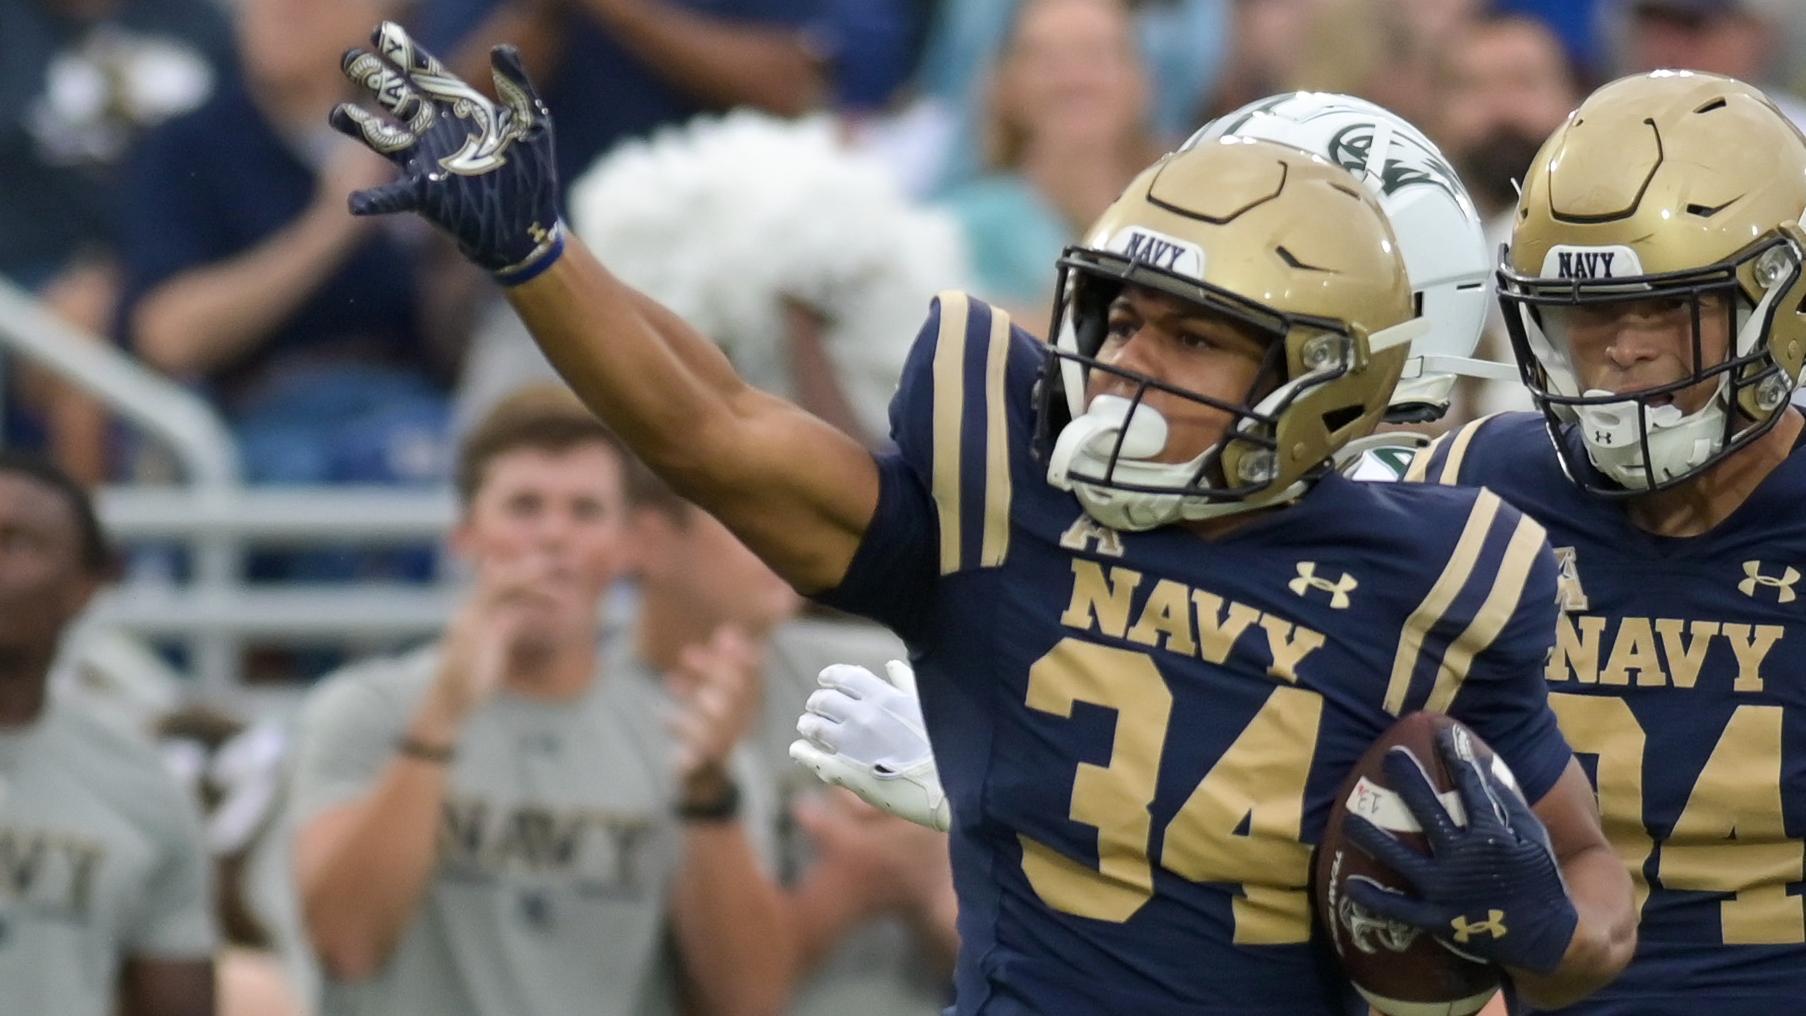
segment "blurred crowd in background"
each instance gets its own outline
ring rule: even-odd
[[[337,68],[384,18],[406,23],[448,66],[485,83],[488,47],[519,45],[554,115],[570,223],[615,269],[717,340],[753,383],[798,401],[874,447],[886,441],[888,395],[930,296],[940,288],[967,288],[1038,333],[1050,315],[1056,255],[1108,205],[1132,176],[1200,124],[1263,95],[1300,88],[1368,97],[1423,127],[1456,166],[1496,237],[1539,143],[1593,85],[1623,73],[1672,66],[1726,73],[1763,86],[1796,121],[1806,121],[1806,19],[1789,17],[1791,0],[5,0],[0,2],[0,273],[92,341],[112,344],[204,397],[230,428],[251,484],[456,486],[461,522],[445,545],[412,553],[283,554],[252,560],[257,581],[437,580],[458,560],[484,591],[534,547],[534,578],[581,619],[541,634],[580,659],[570,692],[621,734],[591,753],[572,716],[540,715],[529,702],[494,698],[508,678],[444,665],[511,623],[450,617],[444,640],[328,677],[296,722],[229,716],[201,707],[137,720],[156,724],[167,761],[207,807],[205,823],[143,835],[212,856],[218,891],[157,903],[139,938],[110,944],[126,967],[142,957],[213,956],[208,924],[233,944],[223,1012],[736,1012],[794,1010],[867,1015],[936,1012],[945,994],[952,928],[943,854],[932,837],[853,803],[808,793],[783,752],[815,671],[828,661],[875,666],[902,652],[883,634],[811,616],[712,522],[638,473],[543,380],[551,375],[496,289],[413,219],[355,219],[345,212],[346,194],[384,180],[389,167],[326,127],[325,111],[352,95]],[[17,358],[7,360],[2,443],[53,462],[79,485],[160,482],[171,465],[89,395]],[[86,595],[117,572],[95,564],[75,489],[0,462],[0,487],[37,484],[50,502],[0,510],[0,521],[68,536],[68,558],[46,585],[0,589],[7,601],[70,605],[0,641],[51,647]],[[1445,424],[1528,405],[1514,383],[1471,384]],[[653,737],[665,710],[687,711],[690,768],[673,779]],[[310,683],[346,659],[276,653],[264,675]],[[697,802],[682,774],[737,772],[735,807]],[[511,759],[517,778],[459,783],[472,751]],[[509,886],[508,911],[476,917],[472,886]],[[598,767],[621,799],[566,793]],[[684,890],[719,871],[759,874],[722,889]],[[591,678],[645,687],[592,703]],[[573,948],[613,957],[561,982],[556,971],[585,962]],[[0,778],[21,749],[0,730]],[[36,715],[0,694],[0,721]],[[158,560],[148,551],[122,554],[126,574]],[[673,819],[666,804],[732,813]],[[7,969],[6,901],[0,900],[0,971]],[[7,798],[0,797],[0,842],[12,844]],[[435,749],[455,744],[448,787]],[[402,858],[371,875],[370,856]],[[1482,355],[1509,359],[1497,335]]]

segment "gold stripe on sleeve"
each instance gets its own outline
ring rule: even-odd
[[[933,449],[932,494],[937,506],[940,535],[940,573],[944,575],[957,571],[960,566],[961,425],[963,417],[965,346],[969,307],[967,295],[954,291],[939,293],[940,323],[932,365],[933,385]]]
[[[1403,482],[1417,483],[1424,482],[1429,464],[1433,456],[1449,437],[1449,431],[1436,438],[1427,446],[1416,453],[1403,477]]]
[[[1449,452],[1437,481],[1440,485],[1454,485],[1459,483],[1460,468],[1476,433],[1492,416],[1487,416],[1473,421],[1463,426],[1453,437]]]
[[[1434,686],[1424,707],[1430,712],[1446,712],[1459,690],[1476,655],[1490,646],[1518,609],[1530,573],[1546,540],[1544,529],[1529,517],[1521,517],[1510,539],[1492,588],[1470,624],[1450,645],[1438,670]]]
[[[1482,489],[1446,566],[1425,598],[1407,620],[1400,637],[1384,701],[1384,708],[1395,716],[1401,714],[1422,649],[1424,639],[1467,583],[1501,503],[1491,491]]]
[[[986,434],[986,468],[983,536],[980,567],[994,567],[1002,564],[1007,554],[1010,531],[1011,483],[1005,387],[1008,353],[1011,341],[1011,326],[1008,314],[993,306],[988,341],[985,384]]]

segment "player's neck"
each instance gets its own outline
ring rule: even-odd
[[[47,698],[48,672],[53,654],[10,648],[0,650],[0,730],[24,726],[34,722],[42,712]]]
[[[1207,519],[1183,522],[1183,527],[1188,531],[1206,540],[1220,539],[1260,519],[1268,517],[1272,513],[1297,503],[1295,498],[1262,507]]]
[[[1693,537],[1709,532],[1736,511],[1772,472],[1785,461],[1800,438],[1805,417],[1790,407],[1772,429],[1747,447],[1731,455],[1693,480],[1669,490],[1642,495],[1628,501],[1626,512],[1637,528],[1666,537]]]

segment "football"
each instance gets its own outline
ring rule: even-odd
[[[1497,768],[1503,765],[1477,736],[1446,715],[1418,711],[1399,720],[1371,745],[1337,792],[1316,861],[1314,897],[1319,919],[1328,933],[1341,966],[1370,1005],[1385,1016],[1468,1016],[1483,1008],[1501,984],[1495,966],[1463,957],[1426,932],[1370,913],[1346,897],[1346,885],[1352,877],[1366,877],[1388,889],[1410,892],[1409,884],[1344,837],[1344,819],[1350,813],[1362,815],[1418,851],[1429,853],[1428,841],[1403,799],[1389,786],[1381,763],[1391,750],[1408,752],[1417,762],[1460,826],[1466,824],[1450,776],[1435,745],[1437,732],[1444,727],[1462,727],[1480,764]]]

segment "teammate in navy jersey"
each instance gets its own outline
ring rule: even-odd
[[[1172,154],[1147,170],[1065,258],[1051,351],[977,299],[943,293],[917,341],[892,410],[896,451],[876,456],[795,407],[745,386],[708,341],[612,276],[558,224],[549,125],[511,50],[496,52],[498,105],[490,103],[385,24],[375,53],[347,53],[346,68],[396,119],[341,105],[334,124],[392,156],[404,178],[352,198],[357,214],[416,210],[453,234],[471,259],[494,272],[541,346],[587,402],[681,493],[714,512],[801,590],[890,624],[912,643],[929,726],[953,805],[952,849],[962,937],[957,1013],[1355,1013],[1361,1006],[1313,947],[1306,881],[1310,852],[1341,776],[1394,717],[1414,707],[1444,708],[1468,721],[1511,764],[1536,813],[1478,766],[1465,805],[1502,810],[1498,836],[1469,835],[1424,865],[1419,904],[1450,914],[1450,927],[1489,926],[1465,947],[1511,969],[1528,995],[1566,1002],[1605,982],[1630,953],[1630,885],[1599,830],[1586,783],[1547,710],[1540,669],[1553,623],[1557,568],[1538,527],[1485,491],[1352,484],[1325,470],[1332,453],[1380,418],[1418,325],[1398,248],[1376,203],[1341,169],[1297,150],[1261,141],[1210,142]]]
[[[1801,894],[1806,831],[1806,601],[1797,587],[1806,565],[1806,455],[1799,454],[1803,417],[1789,402],[1806,355],[1801,215],[1806,208],[1806,142],[1760,91],[1711,75],[1662,72],[1616,81],[1593,94],[1543,148],[1526,181],[1500,286],[1516,353],[1541,411],[1480,420],[1444,437],[1414,461],[1408,479],[1487,486],[1546,527],[1561,567],[1561,623],[1546,673],[1560,725],[1595,781],[1609,839],[1632,875],[1642,921],[1633,964],[1608,988],[1564,1012],[1602,1016],[1702,1013],[1741,1016],[1797,1011],[1806,995],[1806,909]]]

